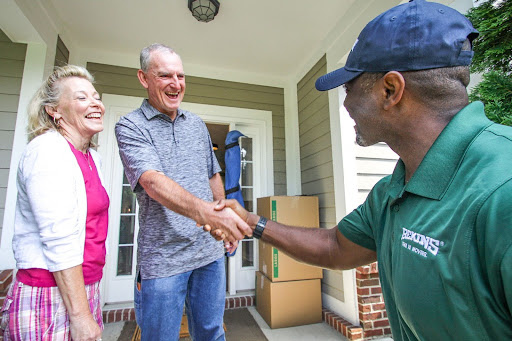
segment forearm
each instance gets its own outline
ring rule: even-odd
[[[326,229],[297,227],[293,227],[277,223],[273,221],[268,221],[267,226],[264,231],[262,240],[276,247],[293,258],[302,262],[325,268],[338,268],[335,257],[332,252],[324,252],[327,250],[335,250],[336,239],[334,241],[332,231]]]
[[[101,339],[102,332],[95,318],[90,310],[83,277],[82,264],[74,267],[59,271],[53,272],[54,277],[66,308],[69,315],[71,340],[85,340],[89,341]]]
[[[177,183],[162,173],[154,171],[146,171],[141,177],[139,181],[141,185],[150,197],[171,210],[177,213],[192,219],[197,222],[201,222],[203,218],[202,212],[206,209],[206,202],[196,197],[182,187]]]
[[[344,270],[371,263],[376,260],[376,252],[362,247],[350,241],[339,232],[337,226],[330,229],[318,228],[312,228],[288,226],[269,220],[263,233],[261,240],[270,244],[297,260],[302,262],[321,267],[331,269]],[[247,220],[252,229],[255,225],[260,217],[250,213]]]
[[[225,199],[225,195],[224,186],[221,178],[220,173],[216,173],[209,181],[210,181],[210,185],[213,195],[214,202],[215,201],[219,201],[217,200]]]
[[[53,272],[53,274],[64,303],[67,309],[70,319],[83,317],[91,314],[85,288],[84,279],[83,277],[82,264],[74,267],[59,271]]]
[[[230,209],[219,211],[214,210],[215,203],[206,201],[198,198],[187,191],[174,181],[166,176],[162,173],[154,171],[147,171],[141,177],[139,182],[146,191],[149,196],[171,210],[177,213],[192,219],[200,225],[208,225],[221,229],[226,232],[228,240],[232,242],[242,239],[246,235],[251,235],[251,230],[247,224],[234,212]]]

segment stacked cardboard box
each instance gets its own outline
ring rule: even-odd
[[[271,328],[280,328],[322,322],[321,301],[321,287],[322,269],[298,262],[270,245],[259,241],[259,271],[256,275],[256,309]],[[267,218],[287,225],[319,228],[318,198],[301,196],[272,196],[258,199],[258,214]]]

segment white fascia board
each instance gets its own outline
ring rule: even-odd
[[[16,0],[4,0],[1,5],[0,18],[0,27],[5,34],[14,42],[25,43],[35,42],[40,43],[44,43],[43,39],[37,30],[32,24],[23,11],[18,5]]]
[[[295,82],[298,83],[304,76],[318,61],[324,54],[330,54],[332,59],[342,61],[343,56],[349,52],[360,32],[368,22],[384,11],[400,3],[400,0],[382,0],[360,1],[354,1],[352,6],[341,16],[338,22],[335,26],[322,42],[320,48],[312,53],[306,60],[304,64],[298,71],[295,76]],[[343,66],[335,64],[328,65],[329,72]]]
[[[13,42],[18,43],[41,45],[45,45],[51,48],[45,48],[45,62],[43,66],[45,76],[49,75],[52,71],[55,57],[55,48],[57,41],[57,30],[52,18],[48,14],[46,8],[39,2],[35,1],[9,0],[5,0],[2,4],[2,9],[0,16],[3,30]]]
[[[186,75],[206,78],[220,80],[244,83],[258,85],[285,88],[287,84],[285,77],[270,77],[267,75],[249,72],[243,72],[235,70],[228,70],[210,67],[206,65],[200,65],[187,63],[187,61],[183,59],[184,70]],[[73,55],[74,61],[80,65],[84,65],[88,62],[98,63],[126,67],[134,68],[138,69],[140,67],[139,60],[139,51],[135,54],[122,54],[111,51],[86,48],[76,48],[75,51],[70,51],[70,55]]]

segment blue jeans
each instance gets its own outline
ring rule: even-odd
[[[142,280],[140,291],[135,284],[135,309],[136,319],[141,331],[141,341],[178,340],[184,305],[185,303],[190,335],[193,340],[202,341],[210,341],[225,340],[223,325],[223,318],[225,305],[226,283],[224,257],[198,269],[164,278]]]

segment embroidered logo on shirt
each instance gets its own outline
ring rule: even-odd
[[[402,227],[403,231],[401,239],[402,241],[402,246],[426,258],[427,254],[426,250],[434,256],[436,256],[439,250],[439,247],[444,245],[444,242],[438,240],[407,229]],[[404,242],[404,240],[410,241],[414,243],[413,246],[409,243]],[[418,248],[419,245],[422,249]]]

